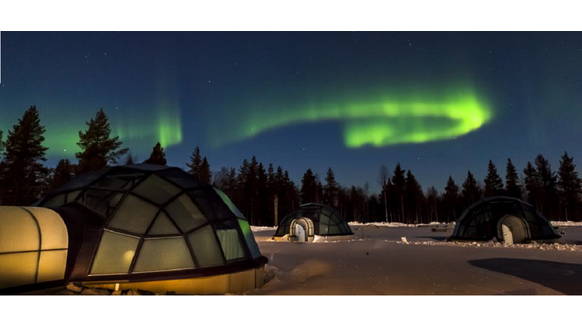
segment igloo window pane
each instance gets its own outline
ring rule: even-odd
[[[124,274],[128,273],[130,265],[132,261],[139,242],[139,238],[129,236],[106,231],[105,230],[99,244],[97,252],[95,256],[90,274]]]
[[[181,234],[181,233],[164,212],[160,212],[153,225],[151,229],[149,230],[148,235],[152,235],[175,234]]]
[[[110,222],[109,227],[123,230],[139,234],[144,234],[146,230],[158,211],[157,207],[132,195],[128,195],[124,200]]]
[[[173,270],[184,269],[189,269],[196,268],[183,236],[176,238],[152,239],[145,240],[140,250],[136,264],[134,268],[133,272],[149,272]]]
[[[233,229],[229,229],[227,230],[217,230],[217,233],[222,249],[227,261],[242,258],[244,257],[244,252],[241,245],[237,230]]]
[[[108,175],[99,179],[93,184],[90,186],[109,189],[119,189],[124,190],[131,189],[144,175],[140,173],[136,174],[120,174]]]
[[[182,231],[186,232],[198,227],[207,222],[206,218],[203,215],[198,208],[186,194],[183,194],[167,206],[166,205],[166,210],[170,216],[178,225],[182,230]]]
[[[42,206],[52,208],[56,208],[61,206],[65,204],[65,194],[60,194],[54,196],[47,201],[42,204]]]
[[[259,258],[261,255],[260,251],[257,244],[252,231],[247,221],[239,219],[238,221],[242,232],[244,236],[246,243],[248,246],[250,251],[253,258]]]
[[[330,225],[329,228],[329,234],[332,235],[336,234],[340,234],[341,232],[340,228],[336,225]]]
[[[107,217],[111,214],[123,196],[123,193],[111,191],[92,189],[88,189],[85,194],[84,204],[91,209],[100,214]]]
[[[323,225],[330,225],[330,218],[326,215],[325,215],[322,213],[320,217],[320,223]]]
[[[329,226],[324,224],[320,224],[319,229],[319,234],[321,235],[325,235],[329,233],[328,228],[329,230]]]
[[[240,210],[237,207],[224,192],[215,188],[216,193],[217,193],[224,202],[235,215],[238,218],[244,218],[244,216]]]
[[[224,264],[223,256],[213,228],[209,225],[208,225],[190,234],[188,238],[200,267],[210,267]]]
[[[76,190],[78,191],[69,192],[66,197],[66,203],[69,203],[75,201],[75,200],[79,194],[80,194],[81,190]]]
[[[133,192],[158,204],[163,204],[171,198],[179,193],[181,190],[167,181],[154,174],[152,174],[136,187]]]

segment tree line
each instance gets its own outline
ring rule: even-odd
[[[311,169],[307,169],[298,187],[289,177],[289,173],[280,166],[276,168],[271,164],[265,165],[253,156],[250,161],[245,159],[239,168],[224,167],[212,173],[207,157],[201,155],[200,148],[196,146],[186,165],[188,172],[204,183],[213,185],[226,193],[253,225],[276,225],[286,215],[303,203],[320,202],[336,208],[350,221],[375,222],[427,223],[432,221],[449,222],[457,220],[467,206],[485,197],[498,196],[507,196],[521,199],[534,205],[536,209],[552,220],[580,220],[582,211],[581,193],[582,187],[573,158],[566,153],[561,157],[558,172],[553,171],[548,161],[540,154],[523,169],[524,179],[520,179],[511,159],[507,159],[505,179],[500,176],[494,163],[489,161],[486,177],[481,184],[469,170],[460,187],[450,175],[442,193],[433,186],[424,191],[411,170],[406,170],[398,163],[391,172],[384,164],[380,168],[378,174],[379,193],[371,193],[369,184],[365,183],[363,187],[345,187],[338,184],[331,166],[327,171],[323,182]],[[101,108],[86,124],[86,130],[79,132],[79,152],[74,155],[78,162],[74,164],[68,159],[61,159],[54,169],[45,166],[47,147],[43,146],[45,127],[41,125],[39,114],[35,106],[31,106],[7,134],[5,143],[0,130],[0,205],[28,205],[78,175],[118,164],[136,164],[137,160],[116,136],[112,136],[108,117]],[[158,141],[145,163],[161,165],[167,165],[164,149]]]

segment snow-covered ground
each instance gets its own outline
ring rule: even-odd
[[[444,242],[452,231],[452,225],[448,231],[433,232],[430,227],[398,227],[385,225],[353,224],[354,239],[350,241],[321,241],[317,243],[294,243],[269,241],[275,231],[266,229],[253,231],[263,255],[270,259],[266,269],[268,281],[264,287],[248,294],[304,294],[308,295],[323,294],[473,294],[582,294],[582,226],[562,226],[563,236],[557,244],[533,244],[507,246],[496,242],[480,243],[470,243]]]

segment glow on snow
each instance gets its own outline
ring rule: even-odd
[[[316,106],[311,106],[294,110],[251,111],[237,123],[240,127],[231,130],[229,134],[215,135],[215,145],[219,146],[225,143],[247,139],[268,131],[287,126],[325,121],[337,121],[342,127],[345,146],[351,148],[366,146],[380,147],[408,143],[420,143],[450,139],[464,135],[481,127],[492,119],[493,113],[485,103],[478,99],[474,92],[457,92],[453,97],[441,97],[437,100],[414,97],[409,102],[399,97],[394,101],[385,98],[375,101]]]

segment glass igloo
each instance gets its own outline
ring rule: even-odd
[[[69,281],[94,282],[140,282],[173,279],[182,279],[229,274],[263,268],[267,260],[261,255],[247,220],[223,192],[202,183],[191,175],[178,168],[144,164],[111,167],[104,170],[79,176],[40,201],[38,206],[54,209],[67,224],[71,241],[69,251],[75,258],[68,267],[67,274]]]
[[[274,240],[280,240],[297,241],[301,242],[306,241],[313,241],[317,235],[330,239],[343,239],[352,238],[353,233],[346,220],[338,211],[329,206],[318,203],[307,203],[300,205],[299,209],[285,216],[279,225],[274,236]]]

